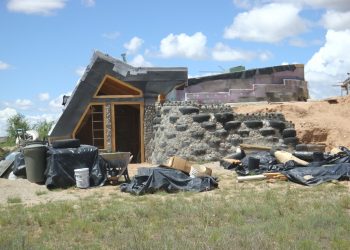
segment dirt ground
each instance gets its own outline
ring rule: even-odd
[[[282,112],[287,120],[293,122],[297,131],[297,136],[302,143],[315,143],[326,144],[328,150],[332,149],[333,147],[342,146],[350,147],[350,127],[349,123],[350,117],[350,96],[341,97],[329,102],[327,100],[321,101],[298,102],[261,104],[247,105],[249,104],[242,105],[234,108],[234,112],[241,113],[266,112]]]
[[[241,113],[264,112],[281,112],[285,115],[286,119],[293,122],[297,131],[297,135],[301,142],[306,143],[323,143],[327,145],[327,149],[337,146],[345,146],[350,147],[350,127],[349,123],[350,109],[350,96],[336,99],[334,104],[324,101],[260,104],[249,105],[245,104],[234,108],[235,112]],[[12,181],[0,178],[0,204],[8,204],[8,199],[19,198],[23,204],[30,205],[66,200],[76,200],[96,195],[102,199],[107,198],[116,193],[121,196],[129,196],[130,194],[119,192],[119,186],[113,186],[109,185],[101,187],[86,189],[71,188],[63,190],[58,190],[50,191],[43,185],[33,184],[26,180],[22,179]],[[220,189],[212,191],[202,195],[221,195],[223,190],[238,191],[242,188],[254,185],[258,188],[277,188],[286,185],[286,183],[270,183],[262,182],[258,184],[250,183],[238,184],[235,179],[233,172],[220,167],[218,162],[213,163],[208,163],[207,166],[213,168],[213,176],[218,176],[220,180],[219,185]],[[139,166],[151,166],[148,164],[129,164],[129,175],[134,176]],[[304,188],[306,187],[291,183],[287,184],[296,188]],[[350,189],[350,182],[345,182],[341,184],[346,186]]]
[[[30,183],[28,180],[24,179],[11,180],[0,178],[0,204],[7,204],[9,199],[20,198],[22,204],[29,205],[59,201],[70,200],[77,200],[91,196],[97,196],[101,199],[107,198],[117,193],[121,196],[130,196],[130,194],[120,192],[119,185],[108,185],[86,189],[81,189],[74,187],[66,189],[48,190],[45,185],[39,185],[34,183]],[[220,187],[226,187],[232,185],[234,182],[233,172],[220,167],[218,162],[205,164],[213,169],[213,175],[220,178]],[[141,164],[129,164],[128,168],[131,179],[136,174],[138,167],[152,167],[153,165],[146,163]],[[122,176],[120,182],[124,181]]]

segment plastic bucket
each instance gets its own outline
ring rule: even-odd
[[[44,174],[46,167],[46,153],[47,149],[45,145],[37,144],[32,144],[34,145],[30,145],[23,148],[25,164],[26,166],[26,173],[28,181],[35,183],[41,183],[45,181],[45,177]]]
[[[248,157],[248,169],[250,170],[259,169],[260,159],[252,157]]]
[[[76,169],[74,170],[76,182],[76,186],[79,188],[88,188],[90,186],[89,179],[89,168],[83,168],[79,169]]]

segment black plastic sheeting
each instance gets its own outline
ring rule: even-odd
[[[180,171],[174,169],[159,167],[153,168],[139,168],[136,176],[132,179],[131,183],[123,183],[120,187],[121,191],[130,193],[136,195],[142,195],[155,192],[161,190],[171,193],[181,191],[192,191],[197,192],[208,191],[218,187],[218,183],[213,177],[209,176],[192,178]]]
[[[340,164],[325,165],[318,167],[301,167],[292,169],[288,171],[282,172],[282,174],[286,175],[289,180],[297,183],[310,186],[315,185],[334,180],[349,180],[350,176],[350,163],[342,163]]]
[[[321,161],[315,161],[311,162],[306,166],[301,166],[293,161],[289,161],[283,164],[277,163],[276,158],[269,152],[255,152],[245,156],[241,161],[241,165],[237,166],[238,165],[229,164],[225,161],[221,161],[221,165],[225,168],[235,170],[237,174],[241,176],[254,175],[270,172],[280,172],[285,175],[286,175],[289,180],[304,185],[314,185],[333,180],[349,180],[350,174],[350,150],[344,147],[340,147],[338,148],[343,151],[334,155],[324,153]],[[260,160],[259,168],[253,169],[249,168],[249,156]]]
[[[25,177],[26,179],[26,169],[25,165],[24,156],[23,152],[20,152],[20,153],[16,155],[14,163],[13,170],[12,170],[14,175],[21,177]]]
[[[106,163],[98,154],[98,150],[95,146],[82,145],[78,148],[63,148],[59,149],[51,148],[47,151],[47,168],[45,172],[46,180],[45,184],[49,189],[56,188],[67,188],[76,184],[74,173],[74,169],[85,168],[89,168],[90,180],[90,186],[103,186],[107,179],[106,170]]]

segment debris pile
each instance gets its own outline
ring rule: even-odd
[[[350,150],[344,147],[340,147],[328,152],[319,152],[321,151],[311,152],[295,151],[293,154],[288,152],[274,149],[270,151],[251,152],[247,154],[242,150],[228,158],[221,160],[221,166],[227,169],[235,170],[238,175],[238,182],[254,180],[283,180],[288,180],[305,185],[314,185],[333,180],[349,180],[350,176]],[[301,155],[303,159],[296,157]]]

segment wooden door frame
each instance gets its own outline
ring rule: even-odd
[[[115,106],[118,105],[139,105],[140,117],[140,141],[141,159],[141,163],[146,161],[145,160],[144,140],[144,102],[129,102],[125,101],[127,102],[111,102],[112,108],[111,106],[112,120],[112,147],[113,151],[116,151],[116,144],[115,137],[116,139],[115,115]]]
[[[83,114],[80,118],[78,122],[73,131],[71,138],[76,139],[76,134],[84,119],[88,112],[91,107],[92,106],[97,105],[101,105],[103,106],[103,110],[104,134],[104,148],[102,149],[106,149],[107,147],[107,137],[106,133],[107,129],[106,123],[107,119],[106,110],[106,103],[104,102],[91,102],[93,103],[89,103],[88,107],[86,109]]]

